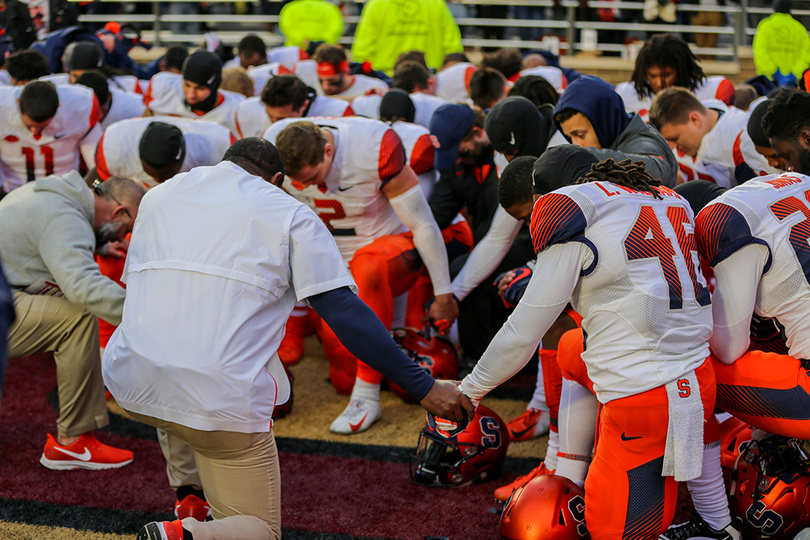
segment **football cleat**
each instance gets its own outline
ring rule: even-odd
[[[659,536],[659,540],[685,540],[693,538],[698,538],[724,540],[741,540],[742,519],[736,516],[729,525],[720,530],[713,530],[700,516],[696,515],[690,521],[683,524],[675,525],[671,526],[667,531]]]
[[[526,475],[520,477],[508,484],[496,489],[494,493],[494,496],[497,501],[503,502],[507,501],[514,491],[525,485],[534,478],[543,475],[551,475],[555,474],[555,470],[547,468],[544,461],[541,464]]]
[[[507,427],[511,441],[524,441],[536,438],[549,433],[550,419],[549,414],[547,410],[528,408],[525,412],[507,423]]]
[[[349,435],[362,432],[367,430],[376,422],[381,418],[382,412],[381,406],[379,401],[364,399],[353,399],[342,413],[333,422],[329,428],[332,433]]]
[[[145,525],[139,530],[136,540],[183,540],[184,536],[184,531],[181,520],[172,521],[152,522]]]
[[[96,470],[116,468],[124,466],[132,462],[134,458],[132,452],[103,444],[96,439],[93,433],[89,432],[80,436],[78,440],[69,446],[61,446],[52,435],[48,433],[40,463],[45,467],[55,470],[64,470],[81,469]]]
[[[210,503],[194,495],[188,495],[181,500],[177,500],[175,506],[174,511],[175,517],[181,520],[190,517],[202,522],[212,519]]]

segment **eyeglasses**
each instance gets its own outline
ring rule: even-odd
[[[99,180],[95,180],[92,186],[94,193],[99,196],[105,196],[110,198],[118,205],[122,207],[129,218],[134,221],[134,219],[128,209],[111,193],[105,190],[101,181]]]

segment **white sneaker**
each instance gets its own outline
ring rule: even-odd
[[[348,435],[365,431],[381,418],[382,411],[381,406],[379,401],[363,399],[353,399],[339,417],[334,420],[330,427],[330,431],[337,434],[344,434]]]

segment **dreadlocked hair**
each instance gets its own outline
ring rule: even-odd
[[[636,190],[651,193],[656,199],[664,199],[655,187],[661,185],[661,181],[650,176],[647,172],[644,162],[627,159],[617,162],[610,158],[591,165],[591,170],[573,183],[582,184],[590,182],[605,181]]]

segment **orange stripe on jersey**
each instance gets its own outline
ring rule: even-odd
[[[737,136],[734,142],[732,152],[733,160],[735,167],[740,166],[745,161],[741,150],[741,139],[742,131]]]
[[[382,138],[378,160],[378,174],[383,183],[398,175],[403,169],[406,163],[406,154],[400,138],[392,129],[388,129],[384,134]]]
[[[236,138],[232,133],[229,133],[230,141],[230,143],[231,145],[235,143],[237,139]]]
[[[294,72],[285,66],[280,64],[279,63],[278,70],[278,75],[291,74]]]
[[[238,119],[238,114],[237,116],[236,114],[234,118],[235,126],[240,137],[241,138],[245,138],[245,134],[243,133]]]
[[[107,180],[111,175],[108,168],[104,154],[103,150],[104,138],[104,133],[98,142],[95,159],[96,163],[96,170],[98,174],[102,181]]]
[[[410,166],[417,175],[429,172],[435,168],[435,149],[429,134],[422,134],[417,140],[410,155]]]
[[[469,86],[472,75],[476,72],[478,68],[474,66],[470,66],[465,70],[464,79],[464,84],[467,91],[469,94]]]
[[[103,117],[103,113],[97,98],[93,93],[93,103],[89,119],[89,127],[91,128],[97,124]]]
[[[550,193],[541,198],[535,206],[532,216],[530,229],[534,248],[537,253],[556,243],[564,243],[581,234],[585,229],[587,222],[581,209],[572,199],[565,195],[556,193]]]
[[[695,227],[695,234],[699,253],[705,257],[713,267],[746,245],[754,243],[768,246],[766,242],[753,236],[748,223],[740,212],[734,208],[723,203],[717,203],[707,207],[697,215]]]
[[[733,102],[735,94],[735,89],[733,84],[729,80],[724,78],[722,82],[719,85],[715,95],[716,98],[722,101],[729,106],[733,105]]]
[[[354,116],[355,114],[354,110],[352,109],[351,105],[348,105],[344,111],[342,116],[346,117],[349,116]]]
[[[153,79],[150,79],[146,92],[143,96],[143,101],[145,106],[148,107],[149,105],[154,99],[152,96],[152,89]]]

